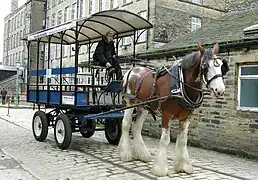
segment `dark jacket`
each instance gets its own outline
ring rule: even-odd
[[[108,62],[110,62],[113,57],[114,54],[115,56],[115,48],[114,43],[112,40],[109,44],[104,37],[98,44],[93,55],[93,60],[99,62],[101,66],[102,64],[103,66]]]

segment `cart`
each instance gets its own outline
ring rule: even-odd
[[[138,15],[125,10],[108,10],[99,12],[87,17],[71,21],[54,27],[29,34],[26,39],[28,51],[27,79],[27,102],[33,103],[37,110],[33,116],[32,125],[33,134],[35,139],[42,142],[47,138],[49,127],[54,129],[55,142],[60,149],[65,149],[69,148],[72,138],[72,133],[79,132],[84,138],[89,138],[93,135],[95,131],[105,131],[105,137],[110,144],[117,145],[119,142],[121,134],[121,125],[123,117],[123,106],[121,103],[121,85],[122,81],[116,80],[112,76],[110,81],[107,81],[105,69],[91,62],[91,49],[94,43],[100,41],[107,31],[112,31],[116,33],[116,53],[118,53],[118,45],[120,40],[124,37],[133,36],[133,58],[135,58],[135,47],[138,39],[143,32],[152,27],[152,24]],[[65,45],[74,45],[74,51],[73,66],[67,67],[63,60],[68,57],[63,57]],[[53,67],[51,59],[51,47],[53,44],[60,45],[60,57],[58,61],[58,67]],[[87,46],[88,50],[88,60],[83,67],[79,67],[79,54],[81,46]],[[48,47],[47,56],[47,61],[44,61],[44,52],[45,46]],[[41,110],[42,105],[51,110],[48,113]],[[31,57],[31,51],[36,51],[36,58]],[[81,68],[87,69],[82,73]],[[132,66],[135,65],[133,60]],[[102,127],[96,126],[101,124]]]

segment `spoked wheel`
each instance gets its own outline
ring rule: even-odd
[[[85,138],[89,138],[94,135],[96,126],[96,122],[92,120],[88,120],[86,125],[85,127],[81,127],[79,128],[81,135]]]
[[[59,114],[61,115],[58,115],[55,122],[54,135],[57,146],[61,149],[67,149],[69,146],[71,142],[72,136],[72,130],[71,126],[70,121],[67,115],[63,114]]]
[[[113,145],[118,145],[121,135],[122,132],[121,127],[121,120],[117,119],[112,119],[110,120],[105,120],[105,136],[108,142]]]
[[[38,111],[34,114],[33,118],[32,125],[32,127],[34,138],[38,141],[43,142],[46,138],[48,134],[48,119],[46,115],[43,111]]]

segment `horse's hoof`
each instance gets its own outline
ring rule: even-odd
[[[137,156],[135,156],[135,158],[140,160],[144,162],[148,162],[152,161],[152,156],[150,154],[146,154],[146,156],[144,153],[143,155]]]
[[[145,151],[145,153],[139,152],[138,152],[134,150],[134,156],[135,158],[140,160],[144,162],[148,162],[152,161],[152,157],[148,151]]]
[[[192,165],[188,164],[184,164],[179,168],[175,168],[175,170],[177,173],[184,172],[188,174],[192,174],[194,171]]]
[[[133,155],[131,151],[122,151],[124,152],[119,152],[120,159],[125,162],[132,161],[133,159]]]
[[[156,165],[153,165],[152,169],[152,173],[156,176],[161,176],[159,177],[166,176],[168,175],[168,167],[160,167]]]

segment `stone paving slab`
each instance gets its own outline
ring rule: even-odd
[[[24,180],[22,179],[31,180],[37,179],[31,175],[28,171],[24,170],[16,160],[4,152],[2,151],[4,150],[0,149],[0,179],[3,180]]]
[[[67,178],[74,179],[254,179],[258,179],[258,162],[232,156],[216,152],[188,146],[190,158],[194,165],[195,173],[191,175],[184,173],[175,174],[173,167],[174,151],[175,148],[174,143],[170,143],[168,152],[170,173],[168,177],[163,177],[157,178],[149,172],[153,162],[145,163],[138,161],[124,163],[119,160],[116,146],[108,144],[104,136],[103,132],[98,132],[91,138],[87,139],[83,138],[78,134],[73,134],[72,142],[70,148],[62,151],[58,149],[54,141],[53,129],[50,129],[48,138],[45,142],[41,143],[34,140],[31,130],[31,122],[34,111],[25,109],[19,110],[13,108],[10,112],[10,117],[6,116],[6,109],[0,109],[0,117],[6,120],[0,120],[0,133],[1,131],[0,147],[3,147],[5,151],[13,155],[22,165],[26,169],[39,179],[63,179]],[[144,140],[153,157],[157,151],[158,145],[158,140],[144,136]]]

